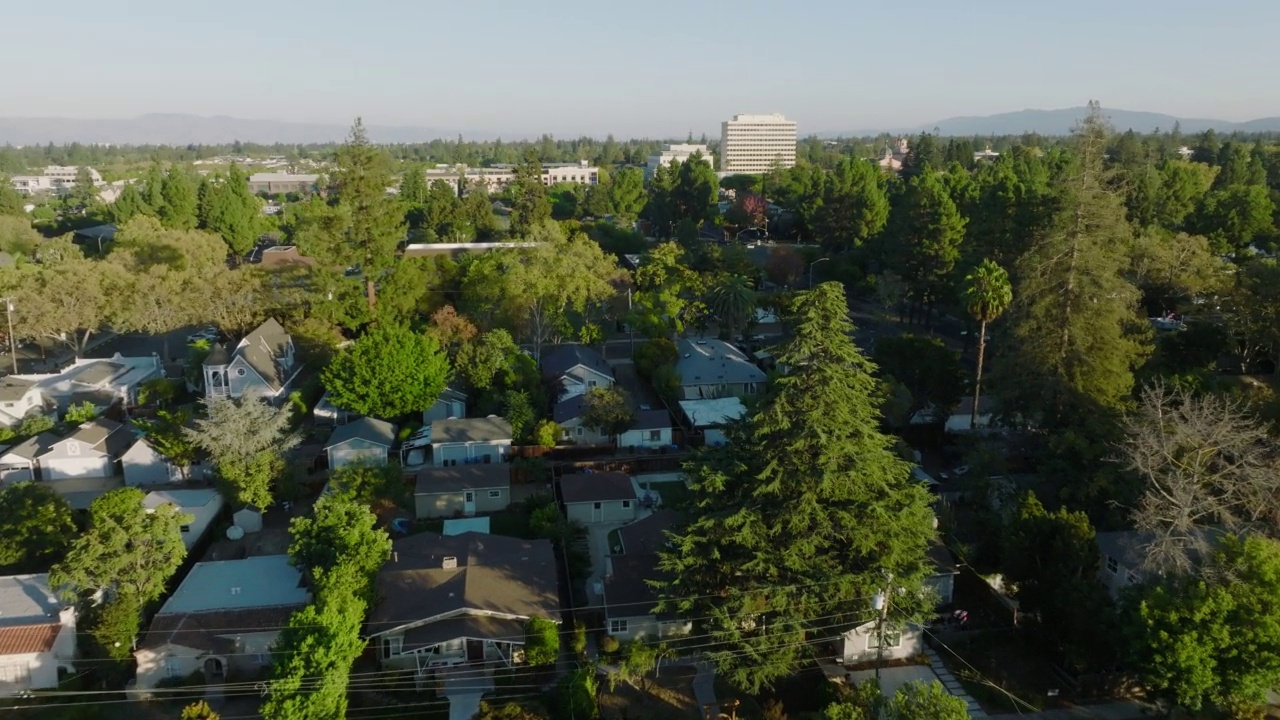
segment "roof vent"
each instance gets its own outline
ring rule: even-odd
[[[700,340],[696,341],[697,346],[698,345],[702,345],[704,346],[708,343],[704,340]]]
[[[686,359],[691,357],[691,354],[687,353],[685,353],[684,356]]]
[[[241,587],[237,586],[235,586],[230,589],[231,594],[234,595],[239,595],[241,592]]]
[[[443,557],[442,569],[456,569],[458,565],[457,557],[453,556]]]

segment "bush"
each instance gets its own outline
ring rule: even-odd
[[[17,435],[21,437],[28,437],[52,430],[55,426],[55,422],[51,417],[43,415],[28,415],[23,419],[18,428]]]
[[[551,420],[543,420],[538,423],[533,432],[532,441],[535,446],[546,448],[554,448],[556,445],[561,433],[561,429],[559,425]]]
[[[621,646],[620,642],[615,636],[605,634],[600,641],[600,649],[605,653],[611,655],[618,652]]]
[[[554,664],[558,658],[560,650],[559,625],[545,618],[533,617],[526,623],[526,632],[525,655],[527,663],[533,666],[541,666]]]
[[[659,338],[644,342],[637,347],[633,357],[637,373],[643,378],[650,379],[658,368],[664,365],[674,365],[678,359],[678,352],[676,346],[671,340],[664,338]]]
[[[586,627],[579,621],[575,622],[573,631],[571,637],[571,649],[574,654],[581,658],[585,655],[587,644]]]
[[[90,421],[97,417],[97,409],[89,400],[76,405],[69,406],[65,414],[64,419],[65,423],[72,426],[77,426]]]

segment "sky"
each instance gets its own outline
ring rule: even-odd
[[[645,0],[641,2],[566,0],[251,0],[63,0],[17,3],[4,9],[6,72],[0,87],[0,116],[106,118],[164,112],[344,124],[360,114],[368,125],[426,126],[443,132],[658,137],[718,135],[720,122],[737,113],[782,113],[799,123],[800,134],[923,126],[953,116],[1078,106],[1097,98],[1105,107],[1238,121],[1280,114],[1280,54],[1274,43],[1280,12],[1277,0],[1073,0],[796,0]]]

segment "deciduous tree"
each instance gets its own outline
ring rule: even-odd
[[[71,508],[64,498],[46,485],[34,482],[6,484],[0,491],[0,566],[12,573],[29,572],[43,570],[46,563],[58,559],[71,543],[76,531]]]
[[[610,436],[617,436],[631,428],[635,423],[635,413],[630,396],[620,387],[615,386],[608,388],[590,388],[584,396],[584,413],[582,419],[584,426],[598,428]]]
[[[291,431],[291,411],[286,407],[276,408],[257,398],[247,397],[238,400],[216,399],[206,403],[207,417],[195,420],[193,428],[183,428],[186,437],[210,455],[229,501],[237,507],[250,506],[265,510],[273,502],[272,483],[284,470],[283,454],[299,442],[299,437]]]
[[[393,419],[429,408],[434,403],[445,386],[450,371],[448,359],[434,338],[400,326],[379,324],[338,353],[329,366],[322,371],[321,378],[334,405],[365,415],[387,419]]]
[[[391,540],[385,531],[377,527],[378,519],[368,506],[351,497],[340,494],[319,497],[311,515],[294,518],[290,524],[291,544],[288,551],[293,564],[308,573],[331,572],[342,564],[352,568],[354,579],[365,578],[359,594],[366,598],[371,588],[370,580],[391,555]]]
[[[561,649],[559,625],[547,619],[539,617],[532,617],[525,624],[525,657],[528,664],[535,666],[551,665],[557,661]]]

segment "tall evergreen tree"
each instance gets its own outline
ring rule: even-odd
[[[390,157],[386,151],[372,144],[369,140],[361,119],[357,118],[346,143],[338,149],[335,169],[331,177],[335,200],[349,211],[349,225],[338,241],[339,253],[346,256],[350,265],[359,265],[363,272],[368,307],[372,312],[376,307],[376,285],[379,276],[394,264],[398,245],[405,238],[403,215],[397,211],[395,199],[387,197],[386,188],[393,184]]]
[[[120,227],[138,215],[147,215],[152,214],[142,194],[135,183],[126,185],[109,209],[109,214],[113,223]]]
[[[261,201],[249,192],[247,174],[237,165],[233,163],[226,178],[213,181],[206,191],[203,199],[197,197],[197,208],[204,207],[207,214],[203,223],[207,229],[220,235],[239,259],[251,251],[258,239],[260,224],[260,211]]]
[[[672,193],[672,200],[677,220],[689,219],[700,225],[712,217],[718,193],[718,181],[715,172],[699,151],[695,152],[679,165],[675,187]]]
[[[885,176],[875,164],[862,160],[843,159],[829,176],[816,216],[816,231],[824,249],[829,252],[845,251],[861,245],[884,228],[889,218],[889,203]]]
[[[514,169],[514,178],[508,191],[512,200],[511,231],[515,236],[524,237],[551,219],[551,205],[547,189],[542,180],[542,167],[537,154],[531,151],[523,162]]]
[[[0,216],[25,216],[24,206],[25,202],[21,195],[11,186],[9,177],[0,172]]]
[[[722,675],[744,690],[756,691],[794,672],[808,656],[806,643],[832,636],[871,617],[871,596],[890,585],[895,617],[913,617],[932,604],[921,590],[927,567],[925,552],[935,530],[926,492],[910,480],[910,467],[892,452],[892,439],[881,433],[874,367],[853,344],[844,289],[839,283],[825,283],[796,297],[793,308],[795,335],[776,355],[791,371],[773,381],[766,395],[726,432],[730,441],[725,447],[706,449],[685,467],[692,481],[694,519],[661,554],[660,566],[670,577],[661,584],[662,607],[695,619],[713,649],[708,653]]]
[[[158,162],[153,162],[142,180],[142,193],[152,216],[159,217],[164,206],[163,189],[163,172]]]
[[[174,166],[169,168],[161,183],[161,193],[163,204],[158,213],[164,226],[171,229],[186,230],[194,229],[198,222],[197,212],[198,202],[196,186],[187,170],[181,167]]]
[[[896,209],[894,236],[898,244],[895,263],[906,284],[913,320],[917,310],[923,311],[927,322],[935,305],[950,289],[950,276],[959,258],[965,223],[939,177],[933,173],[924,173],[911,179]]]

